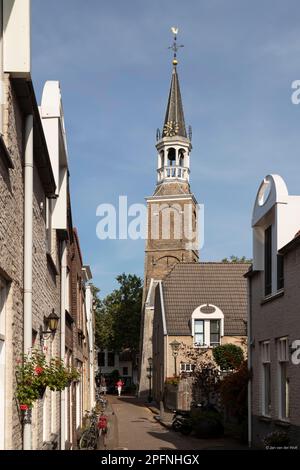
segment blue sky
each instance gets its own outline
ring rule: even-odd
[[[73,220],[79,232],[85,263],[91,265],[95,283],[105,295],[116,286],[114,279],[121,272],[135,273],[143,277],[144,241],[99,241],[96,236],[96,207],[102,203],[116,203],[120,195],[128,195],[129,203],[141,203],[154,192],[156,177],[155,135],[157,127],[162,127],[171,77],[171,55],[167,48],[172,42],[170,27],[177,24],[180,29],[179,41],[186,46],[180,52],[178,68],[186,120],[193,128],[193,150],[191,158],[191,187],[198,201],[205,204],[205,244],[201,254],[201,260],[219,260],[232,254],[251,256],[251,211],[260,181],[268,173],[279,173],[286,181],[290,193],[300,194],[299,172],[300,168],[300,107],[291,103],[291,83],[300,78],[300,10],[297,0],[188,0],[109,0],[32,0],[32,73],[39,102],[45,80],[60,80],[62,88],[70,161]]]

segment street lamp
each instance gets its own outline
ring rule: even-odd
[[[147,368],[149,381],[149,389],[148,402],[151,403],[152,401],[152,370],[153,360],[151,356],[148,360],[149,367]]]
[[[172,350],[172,354],[174,358],[174,366],[175,372],[174,376],[176,377],[177,375],[177,358],[180,346],[180,343],[176,340],[174,340],[170,345]]]
[[[42,327],[40,327],[40,338],[41,344],[43,344],[45,339],[49,339],[51,335],[54,336],[57,330],[58,326],[59,318],[55,313],[54,309],[53,309],[51,314],[47,317],[44,318],[44,322],[46,326],[47,329],[44,331]]]

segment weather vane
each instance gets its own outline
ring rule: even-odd
[[[177,53],[180,47],[181,48],[185,46],[181,45],[178,45],[177,43],[177,39],[178,31],[179,31],[178,27],[172,27],[171,30],[174,35],[174,40],[173,45],[168,48],[172,50],[173,50],[174,54],[173,61],[173,65],[175,65],[176,66],[178,62],[177,59]]]

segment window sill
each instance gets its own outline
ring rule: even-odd
[[[276,419],[275,421],[274,419],[274,424],[281,427],[288,428],[292,425],[291,424],[288,420],[280,419]]]
[[[272,422],[272,418],[269,416],[261,415],[260,417],[259,415],[259,420],[264,422],[268,422],[268,423]]]
[[[2,152],[7,168],[12,169],[14,169],[14,165],[9,153],[9,152],[5,143],[2,135],[0,133],[0,148]]]
[[[262,305],[283,296],[284,294],[284,289],[281,289],[276,292],[277,293],[271,294],[267,296],[262,299],[261,304]]]

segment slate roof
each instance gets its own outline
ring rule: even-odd
[[[247,263],[178,263],[173,269],[163,282],[163,291],[166,321],[168,335],[191,335],[190,321],[193,311],[199,306],[205,304],[212,304],[220,308],[224,314],[224,334],[233,336],[246,335],[247,305],[247,280],[243,277],[251,265]]]

